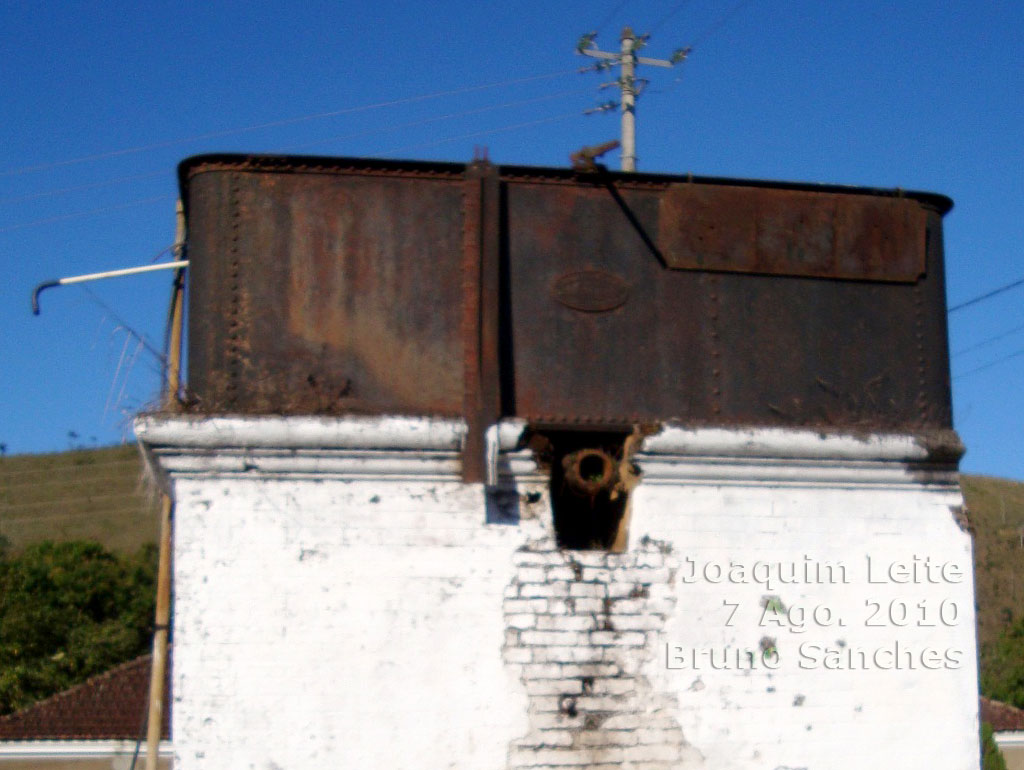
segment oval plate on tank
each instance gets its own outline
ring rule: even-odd
[[[611,311],[625,304],[629,295],[629,285],[621,278],[613,274],[599,270],[585,269],[564,274],[556,279],[552,291],[553,298],[566,307],[583,312],[596,313]]]

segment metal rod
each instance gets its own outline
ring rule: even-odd
[[[137,274],[168,269],[183,268],[188,266],[188,260],[178,260],[173,262],[149,265],[74,276],[52,280],[45,281],[36,286],[32,295],[32,313],[37,316],[40,312],[38,297],[42,291],[52,287]]]

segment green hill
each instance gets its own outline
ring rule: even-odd
[[[974,536],[976,603],[978,610],[978,633],[984,666],[986,650],[1006,627],[1024,617],[1024,483],[982,476],[962,475],[962,484]]]
[[[132,552],[145,543],[156,542],[158,535],[157,497],[146,487],[140,454],[135,445],[47,454],[10,456],[0,459],[0,534],[15,551],[30,543],[45,539],[64,540],[95,540],[116,551]]]

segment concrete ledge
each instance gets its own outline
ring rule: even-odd
[[[928,460],[950,464],[950,458],[957,459],[963,450],[954,431],[944,431],[925,434],[905,433],[856,433],[805,429],[688,427],[668,424],[660,432],[645,439],[643,449],[644,453],[692,456],[721,456],[753,458],[919,462]]]
[[[723,484],[769,486],[881,487],[932,486],[954,489],[958,486],[957,466],[959,439],[952,431],[926,436],[911,434],[865,434],[833,433],[803,429],[691,428],[669,425],[657,434],[646,438],[635,458],[645,483],[678,484]]]
[[[459,481],[461,477],[461,450],[466,432],[465,423],[457,419],[393,416],[300,417],[268,416],[234,416],[212,417],[145,415],[136,419],[136,432],[150,468],[158,478],[212,476],[258,478],[413,479]],[[644,440],[634,459],[646,484],[871,487],[938,487],[956,489],[959,440],[952,431],[933,435],[828,433],[804,429],[694,428],[670,425]],[[520,447],[528,424],[521,420],[505,420],[487,431],[488,484],[544,480],[531,452]]]
[[[296,449],[303,448],[343,448],[459,451],[466,428],[464,421],[429,417],[373,416],[319,417],[311,416],[171,416],[152,414],[139,416],[135,421],[135,430],[139,440],[146,444],[192,448],[263,447]]]

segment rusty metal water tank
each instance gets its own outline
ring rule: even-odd
[[[331,414],[364,413],[465,416],[474,431],[506,415],[541,425],[610,427],[671,420],[694,424],[801,426],[919,432],[952,427],[941,222],[952,202],[940,195],[892,190],[568,169],[338,158],[207,155],[184,160],[179,175],[187,213],[190,278],[188,380],[196,411],[203,413]]]

